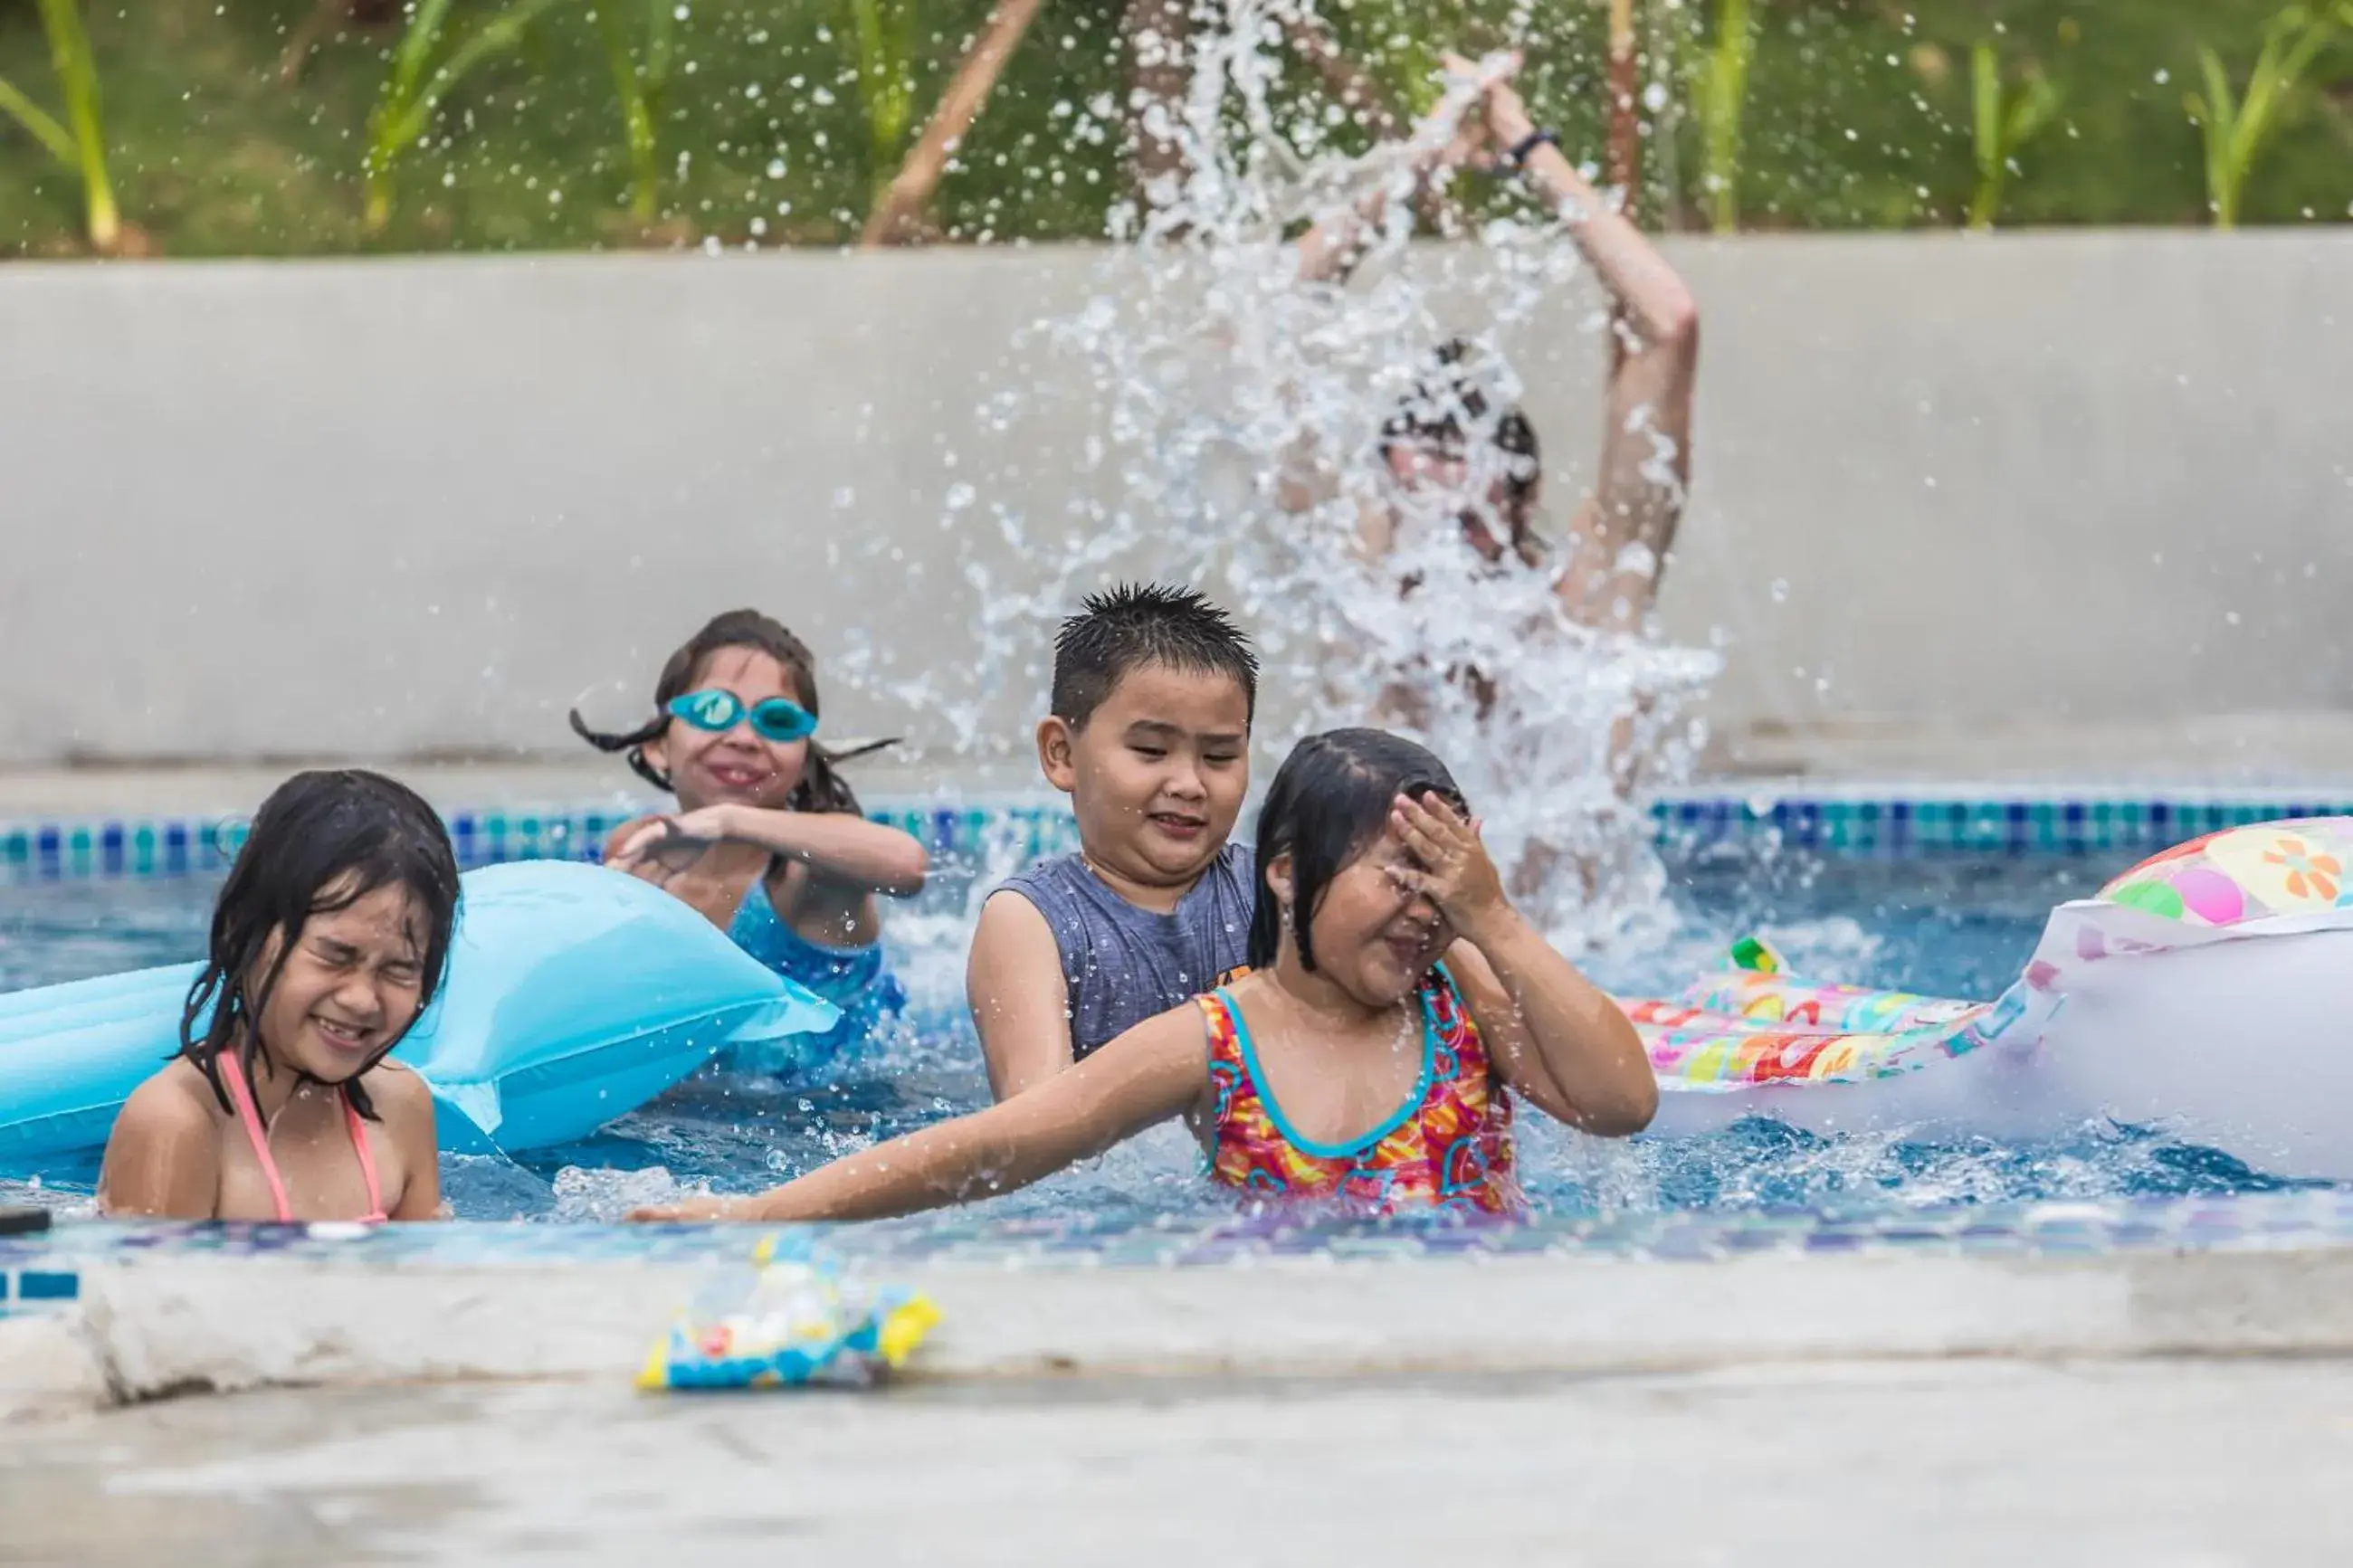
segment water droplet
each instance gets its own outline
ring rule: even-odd
[[[1774,578],[1768,585],[1768,593],[1772,601],[1778,604],[1787,602],[1790,590],[1790,585],[1787,578]]]

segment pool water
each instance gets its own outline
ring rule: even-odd
[[[461,1219],[608,1220],[633,1205],[695,1190],[744,1191],[777,1182],[880,1139],[987,1103],[976,1044],[961,1011],[962,963],[976,877],[950,864],[922,900],[892,912],[890,940],[913,1002],[903,1028],[815,1086],[707,1074],[581,1142],[518,1156],[444,1156],[444,1191]],[[1802,1210],[1870,1215],[2042,1200],[2234,1194],[2285,1186],[2216,1151],[2177,1145],[2146,1131],[2099,1123],[2051,1144],[1921,1143],[1882,1133],[1819,1137],[1758,1119],[1706,1137],[1612,1143],[1579,1137],[1532,1115],[1521,1119],[1523,1173],[1537,1210],[1550,1216]],[[1588,960],[1593,976],[1624,994],[1658,994],[1720,963],[1731,941],[1751,931],[1767,936],[1804,975],[1942,994],[1990,998],[2015,979],[2052,903],[2090,892],[2124,867],[2120,859],[2027,858],[1878,861],[1716,849],[1671,862],[1672,929]],[[200,953],[215,881],[184,879],[0,887],[0,991],[186,959]],[[1083,1211],[1091,1235],[1209,1220],[1231,1205],[1199,1182],[1195,1146],[1174,1126],[1158,1130],[1091,1164],[974,1211],[964,1219],[1021,1226]],[[38,1172],[31,1192],[48,1202],[87,1201],[94,1169]],[[23,1196],[28,1184],[10,1179],[0,1190]]]

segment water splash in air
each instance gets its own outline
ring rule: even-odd
[[[1000,519],[1040,577],[1027,593],[982,592],[986,669],[1029,682],[1041,673],[1037,630],[1112,576],[1197,582],[1246,619],[1266,660],[1265,752],[1315,729],[1372,721],[1419,733],[1456,771],[1523,902],[1559,940],[1580,944],[1658,927],[1665,908],[1647,816],[1630,797],[1685,775],[1697,735],[1686,710],[1717,668],[1715,655],[1576,625],[1552,590],[1577,485],[1563,472],[1548,486],[1551,541],[1546,562],[1489,563],[1465,542],[1465,515],[1510,536],[1485,498],[1505,455],[1476,437],[1461,491],[1403,490],[1388,474],[1381,432],[1411,401],[1485,436],[1523,390],[1504,347],[1526,331],[1541,302],[1573,284],[1580,265],[1571,241],[1534,205],[1447,245],[1414,245],[1410,148],[1394,142],[1354,157],[1333,147],[1322,105],[1284,75],[1301,68],[1281,40],[1310,11],[1294,0],[1211,0],[1195,41],[1189,90],[1174,113],[1146,123],[1183,152],[1183,169],[1113,218],[1114,246],[1083,310],[1047,325],[1049,382],[1035,394],[1083,405],[1092,424],[1090,457],[1111,479],[1059,523]],[[1293,240],[1310,221],[1356,207],[1380,192],[1389,197],[1348,285],[1302,283]],[[1453,338],[1472,345],[1460,369],[1485,395],[1483,414],[1462,408],[1452,374],[1434,375],[1436,350]],[[1477,107],[1476,83],[1448,84],[1435,134]],[[1362,542],[1368,519],[1393,525],[1394,546],[1376,557]],[[1584,430],[1546,431],[1554,454],[1587,451]],[[1607,353],[1597,310],[1590,352]]]

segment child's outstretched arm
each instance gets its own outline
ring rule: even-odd
[[[928,858],[921,844],[906,832],[845,813],[773,810],[724,803],[674,816],[650,817],[614,844],[606,863],[633,872],[640,862],[684,858],[690,862],[714,843],[735,842],[757,846],[783,859],[799,861],[828,881],[856,889],[904,897],[922,891],[928,875]]]
[[[1392,829],[1426,870],[1402,874],[1438,906],[1461,938],[1449,956],[1450,966],[1504,1080],[1553,1117],[1591,1133],[1622,1137],[1643,1130],[1657,1111],[1658,1089],[1646,1052],[1631,1022],[1608,995],[1586,978],[1511,906],[1473,822],[1466,822],[1442,801],[1400,799],[1392,813]]]
[[[1028,899],[1009,890],[987,899],[976,925],[967,963],[967,1001],[982,1046],[995,1099],[1005,1101],[1071,1067],[1074,1058],[1068,987],[1056,940],[1044,917]]]
[[[738,1199],[709,1199],[634,1211],[631,1220],[849,1221],[889,1217],[1008,1193],[1095,1154],[1198,1104],[1208,1089],[1208,1054],[1198,1009],[1188,1005],[1146,1020],[1074,1068],[994,1107],[890,1141],[763,1194]]]

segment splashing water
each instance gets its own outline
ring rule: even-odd
[[[1485,225],[1470,244],[1411,247],[1414,145],[1392,143],[1354,158],[1330,147],[1324,117],[1283,89],[1285,26],[1314,18],[1301,0],[1203,0],[1189,92],[1173,114],[1155,105],[1145,129],[1180,148],[1184,168],[1113,219],[1115,247],[1082,310],[1044,328],[1058,365],[1075,365],[1097,426],[1089,457],[1114,475],[1110,501],[1076,503],[1059,538],[1000,512],[1000,527],[1045,577],[1029,592],[1006,592],[976,566],[985,670],[996,679],[1036,677],[1036,628],[1117,572],[1200,583],[1251,626],[1265,662],[1270,739],[1279,747],[1315,729],[1372,721],[1415,732],[1446,761],[1485,820],[1488,841],[1531,912],[1569,946],[1661,929],[1665,881],[1632,792],[1685,777],[1699,733],[1683,713],[1717,668],[1715,655],[1576,625],[1555,595],[1560,542],[1543,563],[1488,563],[1466,542],[1463,521],[1476,518],[1498,540],[1512,532],[1487,496],[1509,459],[1491,438],[1523,389],[1501,349],[1579,269],[1574,247],[1544,213]],[[1381,454],[1382,429],[1409,404],[1424,418],[1451,416],[1472,438],[1461,489],[1401,488]],[[1370,205],[1387,204],[1363,237],[1358,280],[1350,288],[1303,282],[1288,236],[1304,223]],[[1423,135],[1447,138],[1481,97],[1478,81],[1452,81]],[[1435,348],[1451,337],[1476,344],[1464,367],[1481,395],[1468,407],[1451,376],[1433,375]],[[1361,540],[1367,519],[1393,523],[1394,547],[1370,560]],[[1660,439],[1657,476],[1671,484],[1672,447]],[[984,416],[1002,429],[1007,400],[993,399]]]

